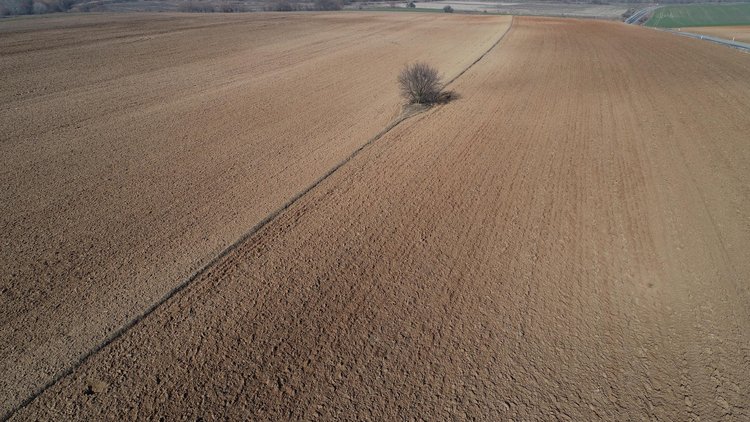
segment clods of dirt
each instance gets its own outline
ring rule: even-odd
[[[94,380],[89,382],[84,392],[85,395],[92,395],[104,393],[108,389],[108,384],[102,381],[98,380]]]

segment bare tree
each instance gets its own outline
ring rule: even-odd
[[[438,101],[442,88],[441,80],[437,70],[425,63],[419,62],[406,65],[398,76],[398,82],[402,96],[410,103],[423,104],[432,103]]]

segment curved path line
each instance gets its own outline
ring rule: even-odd
[[[401,123],[426,111],[430,107],[426,107],[411,112],[403,113],[377,134],[350,154],[307,187],[292,197],[280,207],[268,215],[230,245],[203,265],[141,313],[115,331],[100,343],[81,356],[71,365],[56,375],[47,383],[35,391],[18,405],[10,410],[0,418],[0,421],[7,421],[17,412],[31,403],[48,389],[83,365],[87,360],[125,334],[131,329],[176,295],[188,287],[208,270],[236,249],[260,230],[293,205],[297,201],[322,183],[366,148],[377,141]],[[498,40],[473,62],[443,86],[447,87],[482,59],[503,40],[513,26],[514,20],[511,16],[511,23]]]
[[[495,43],[491,46],[473,62],[463,70],[443,85],[447,87],[480,61],[492,50],[503,40],[506,34],[510,31],[513,26],[515,16],[511,16],[511,22],[506,30],[498,39]]]

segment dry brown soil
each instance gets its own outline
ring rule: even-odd
[[[270,213],[372,137],[401,111],[394,77],[409,60],[428,60],[450,78],[464,69],[495,42],[511,22],[509,17],[481,17],[343,13],[339,14],[143,15],[54,16],[0,22],[0,340],[0,417],[215,256]]]
[[[730,40],[734,39],[741,42],[750,43],[750,26],[721,26],[719,27],[697,27],[683,28],[684,31],[688,32],[713,36]]]
[[[619,23],[518,18],[502,42],[451,86],[461,98],[409,119],[370,146],[127,333],[96,354],[14,416],[19,420],[179,419],[326,420],[643,420],[747,420],[750,416],[750,294],[747,281],[750,271],[750,147],[750,54]]]

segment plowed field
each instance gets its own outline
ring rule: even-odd
[[[18,419],[97,419],[408,420],[639,420],[750,419],[750,291],[747,280],[750,275],[750,147],[750,54],[663,33],[617,23],[517,17],[503,40],[450,86],[459,98],[408,119],[371,144],[160,307],[15,414]],[[215,206],[215,198],[196,197],[204,207]],[[74,296],[66,299],[79,307],[86,303]],[[495,40],[505,30],[495,22]],[[168,222],[155,221],[152,228],[169,227]],[[205,188],[199,178],[193,189]]]
[[[501,36],[511,21],[508,17],[489,18],[348,13],[331,15],[115,15],[48,17],[1,22],[0,29],[0,239],[0,415],[5,413],[171,289],[378,132],[401,111],[395,76],[409,60],[429,60],[450,78],[468,66]]]

